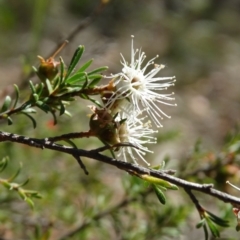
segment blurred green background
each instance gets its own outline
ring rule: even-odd
[[[60,54],[67,64],[78,45],[84,45],[86,49],[82,62],[94,58],[93,68],[105,65],[109,66],[108,74],[121,71],[120,53],[129,59],[130,55],[131,35],[135,35],[134,42],[136,48],[142,48],[149,59],[159,54],[156,63],[167,65],[165,69],[160,72],[161,76],[177,76],[176,86],[171,89],[175,94],[178,107],[163,107],[164,111],[173,117],[163,121],[164,128],[160,129],[158,137],[159,143],[151,149],[156,153],[147,156],[147,160],[154,166],[160,163],[167,156],[169,160],[168,167],[183,170],[192,159],[191,169],[201,168],[201,164],[209,164],[209,154],[218,155],[226,142],[226,135],[238,125],[240,117],[240,94],[239,79],[240,51],[240,2],[236,0],[188,0],[184,1],[174,0],[121,0],[105,1],[107,5],[100,7],[101,1],[71,0],[41,0],[29,1],[0,0],[0,99],[12,92],[12,84],[24,85],[28,78],[32,65],[38,66],[37,55],[45,57],[80,24],[95,11],[99,15],[89,26],[80,31]],[[85,176],[74,160],[65,155],[15,144],[1,144],[1,158],[8,154],[10,158],[9,168],[2,174],[8,176],[18,168],[19,162],[23,162],[23,171],[18,181],[31,177],[28,187],[37,190],[43,195],[43,199],[35,202],[37,208],[33,211],[13,193],[0,188],[0,237],[7,240],[14,239],[63,239],[64,235],[99,213],[129,197],[136,197],[138,200],[107,215],[99,220],[92,221],[92,225],[67,239],[192,239],[193,234],[203,240],[203,231],[194,229],[198,219],[198,214],[182,190],[176,193],[170,192],[166,194],[169,201],[165,207],[159,204],[153,193],[142,198],[140,193],[147,187],[135,184],[137,180],[114,168],[89,159],[83,159],[91,175]],[[73,113],[73,118],[61,117],[57,126],[51,126],[51,116],[46,116],[39,112],[37,116],[38,127],[33,129],[30,121],[20,116],[15,116],[15,124],[11,126],[1,123],[2,130],[39,138],[57,135],[64,133],[88,130],[88,115],[90,111],[85,107],[90,103],[78,100],[68,109]],[[235,229],[235,217],[230,213],[231,207],[201,196],[201,201],[232,220],[231,230],[224,230],[222,235],[228,239],[238,239]],[[75,140],[79,148],[92,149],[102,145],[97,139]],[[194,144],[199,138],[202,142],[201,154],[193,155]],[[239,180],[239,170],[234,168],[234,181]],[[206,180],[217,183],[216,174]],[[26,96],[28,88],[22,88],[22,99]],[[225,209],[222,213],[216,206]],[[226,189],[222,184],[219,188]]]

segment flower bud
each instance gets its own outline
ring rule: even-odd
[[[96,108],[92,110],[94,110],[94,114],[91,116],[89,124],[90,128],[90,129],[96,137],[97,137],[102,141],[111,145],[114,145],[120,142],[118,135],[117,128],[117,124],[114,120],[112,116],[106,109],[102,109],[100,110]]]
[[[50,57],[49,59],[45,60],[43,57],[39,56],[37,57],[39,58],[41,63],[38,69],[38,74],[41,80],[44,81],[46,79],[52,80],[57,76],[58,72],[58,66],[60,63],[59,61],[55,61],[54,58]]]

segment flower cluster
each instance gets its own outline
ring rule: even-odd
[[[161,93],[174,85],[175,77],[156,77],[157,73],[164,68],[164,65],[158,65],[153,62],[159,56],[157,56],[149,61],[143,67],[143,63],[146,57],[145,53],[138,49],[134,50],[133,41],[133,37],[132,35],[131,56],[131,60],[129,64],[121,54],[123,67],[121,72],[111,76],[112,79],[109,84],[107,90],[102,93],[102,98],[104,105],[105,116],[111,116],[111,119],[105,127],[105,131],[103,131],[97,136],[106,143],[113,144],[130,143],[130,146],[117,148],[117,157],[126,161],[130,157],[136,164],[138,157],[148,164],[144,157],[147,152],[151,152],[144,144],[149,144],[156,143],[156,139],[152,135],[157,132],[153,130],[150,120],[153,122],[156,127],[162,127],[161,120],[165,117],[171,118],[161,110],[160,104],[175,106],[177,105],[171,102],[174,100],[173,95],[175,93]],[[104,123],[100,120],[100,116],[95,112],[95,118],[98,117],[98,127]],[[111,137],[111,141],[104,141],[104,139],[109,133]],[[147,71],[148,66],[153,66],[153,70]]]

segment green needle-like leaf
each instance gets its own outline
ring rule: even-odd
[[[36,93],[36,89],[33,83],[31,82],[33,81],[29,81],[29,85],[32,92],[32,93]]]
[[[178,190],[178,187],[176,185],[164,180],[145,174],[142,174],[140,177],[145,180],[153,184],[156,184],[168,189],[174,190]]]
[[[105,66],[95,69],[94,70],[89,72],[88,75],[97,74],[95,73],[100,73],[107,70],[109,68],[106,66]]]
[[[90,66],[93,61],[93,59],[91,59],[85,63],[77,72],[78,73],[83,72]]]
[[[60,84],[61,86],[64,82],[64,78],[65,80],[64,75],[64,62],[61,56],[60,59],[60,77],[59,75],[60,80]]]
[[[218,225],[223,227],[227,227],[229,226],[229,222],[228,221],[221,218],[220,218],[212,213],[208,211],[206,211],[209,216],[210,219]]]
[[[4,171],[4,170],[7,166],[9,159],[8,157],[4,157],[0,162],[0,172]]]
[[[163,206],[166,202],[166,199],[164,194],[161,189],[157,187],[157,186],[153,184],[152,186],[153,186],[154,191],[157,196],[157,197],[161,204],[162,202]]]
[[[37,124],[35,120],[32,116],[27,113],[22,111],[21,113],[28,117],[32,122],[34,130],[36,128]]]
[[[19,174],[22,168],[22,164],[20,163],[19,169],[17,171],[13,176],[6,180],[9,182],[12,182]]]
[[[65,78],[66,79],[68,78],[76,66],[80,59],[84,51],[84,46],[82,46],[80,45],[75,52],[71,61],[66,75]]]
[[[85,77],[86,73],[84,72],[80,72],[78,73],[77,73],[68,78],[67,82],[68,84],[72,84],[81,82],[85,80]]]
[[[46,85],[50,96],[52,94],[53,90],[52,84],[51,83],[47,78],[46,81]]]
[[[102,77],[101,75],[92,80],[88,86],[88,88],[92,88],[98,84]]]
[[[201,220],[196,226],[196,228],[200,228],[203,227],[206,223],[206,219],[205,218],[201,219]]]
[[[203,226],[205,238],[205,240],[208,240],[208,230],[206,224],[203,225]]]
[[[13,123],[13,121],[11,117],[9,116],[7,117],[8,125],[12,125]]]
[[[12,100],[10,96],[6,96],[3,104],[1,110],[1,112],[5,112],[6,111],[10,108],[11,102]]]
[[[206,219],[206,220],[209,228],[211,232],[214,237],[220,237],[220,234],[216,226],[211,220],[211,218],[210,220],[207,216]]]
[[[59,114],[60,116],[64,114],[65,112],[65,107],[63,103],[62,102],[61,100],[60,102],[60,109]]]
[[[13,109],[16,107],[19,97],[20,94],[18,86],[15,84],[14,83],[15,94],[16,92],[16,97],[13,105]]]

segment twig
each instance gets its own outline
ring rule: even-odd
[[[73,148],[68,146],[58,144],[42,139],[31,138],[27,137],[0,131],[0,142],[8,141],[20,143],[30,146],[38,148],[45,149],[44,148],[66,153],[75,156],[86,157],[112,165],[122,170],[129,172],[134,172],[138,174],[138,175],[147,174],[153,177],[165,180],[176,185],[185,189],[193,190],[201,192],[219,199],[219,200],[236,205],[240,205],[240,198],[231,195],[218,190],[214,189],[212,184],[202,184],[194,183],[175,177],[164,172],[165,171],[151,169],[130,163],[117,160],[101,154],[93,150],[88,151],[86,150]]]
[[[83,170],[86,175],[90,174],[89,173],[86,168],[81,159],[80,156],[74,155],[72,156],[76,159],[80,166]]]
[[[43,139],[41,140],[45,141],[58,142],[56,141],[67,140],[77,138],[81,138],[94,136],[94,134],[90,131],[86,131],[88,132],[79,132],[64,134],[59,136],[51,137]]]

